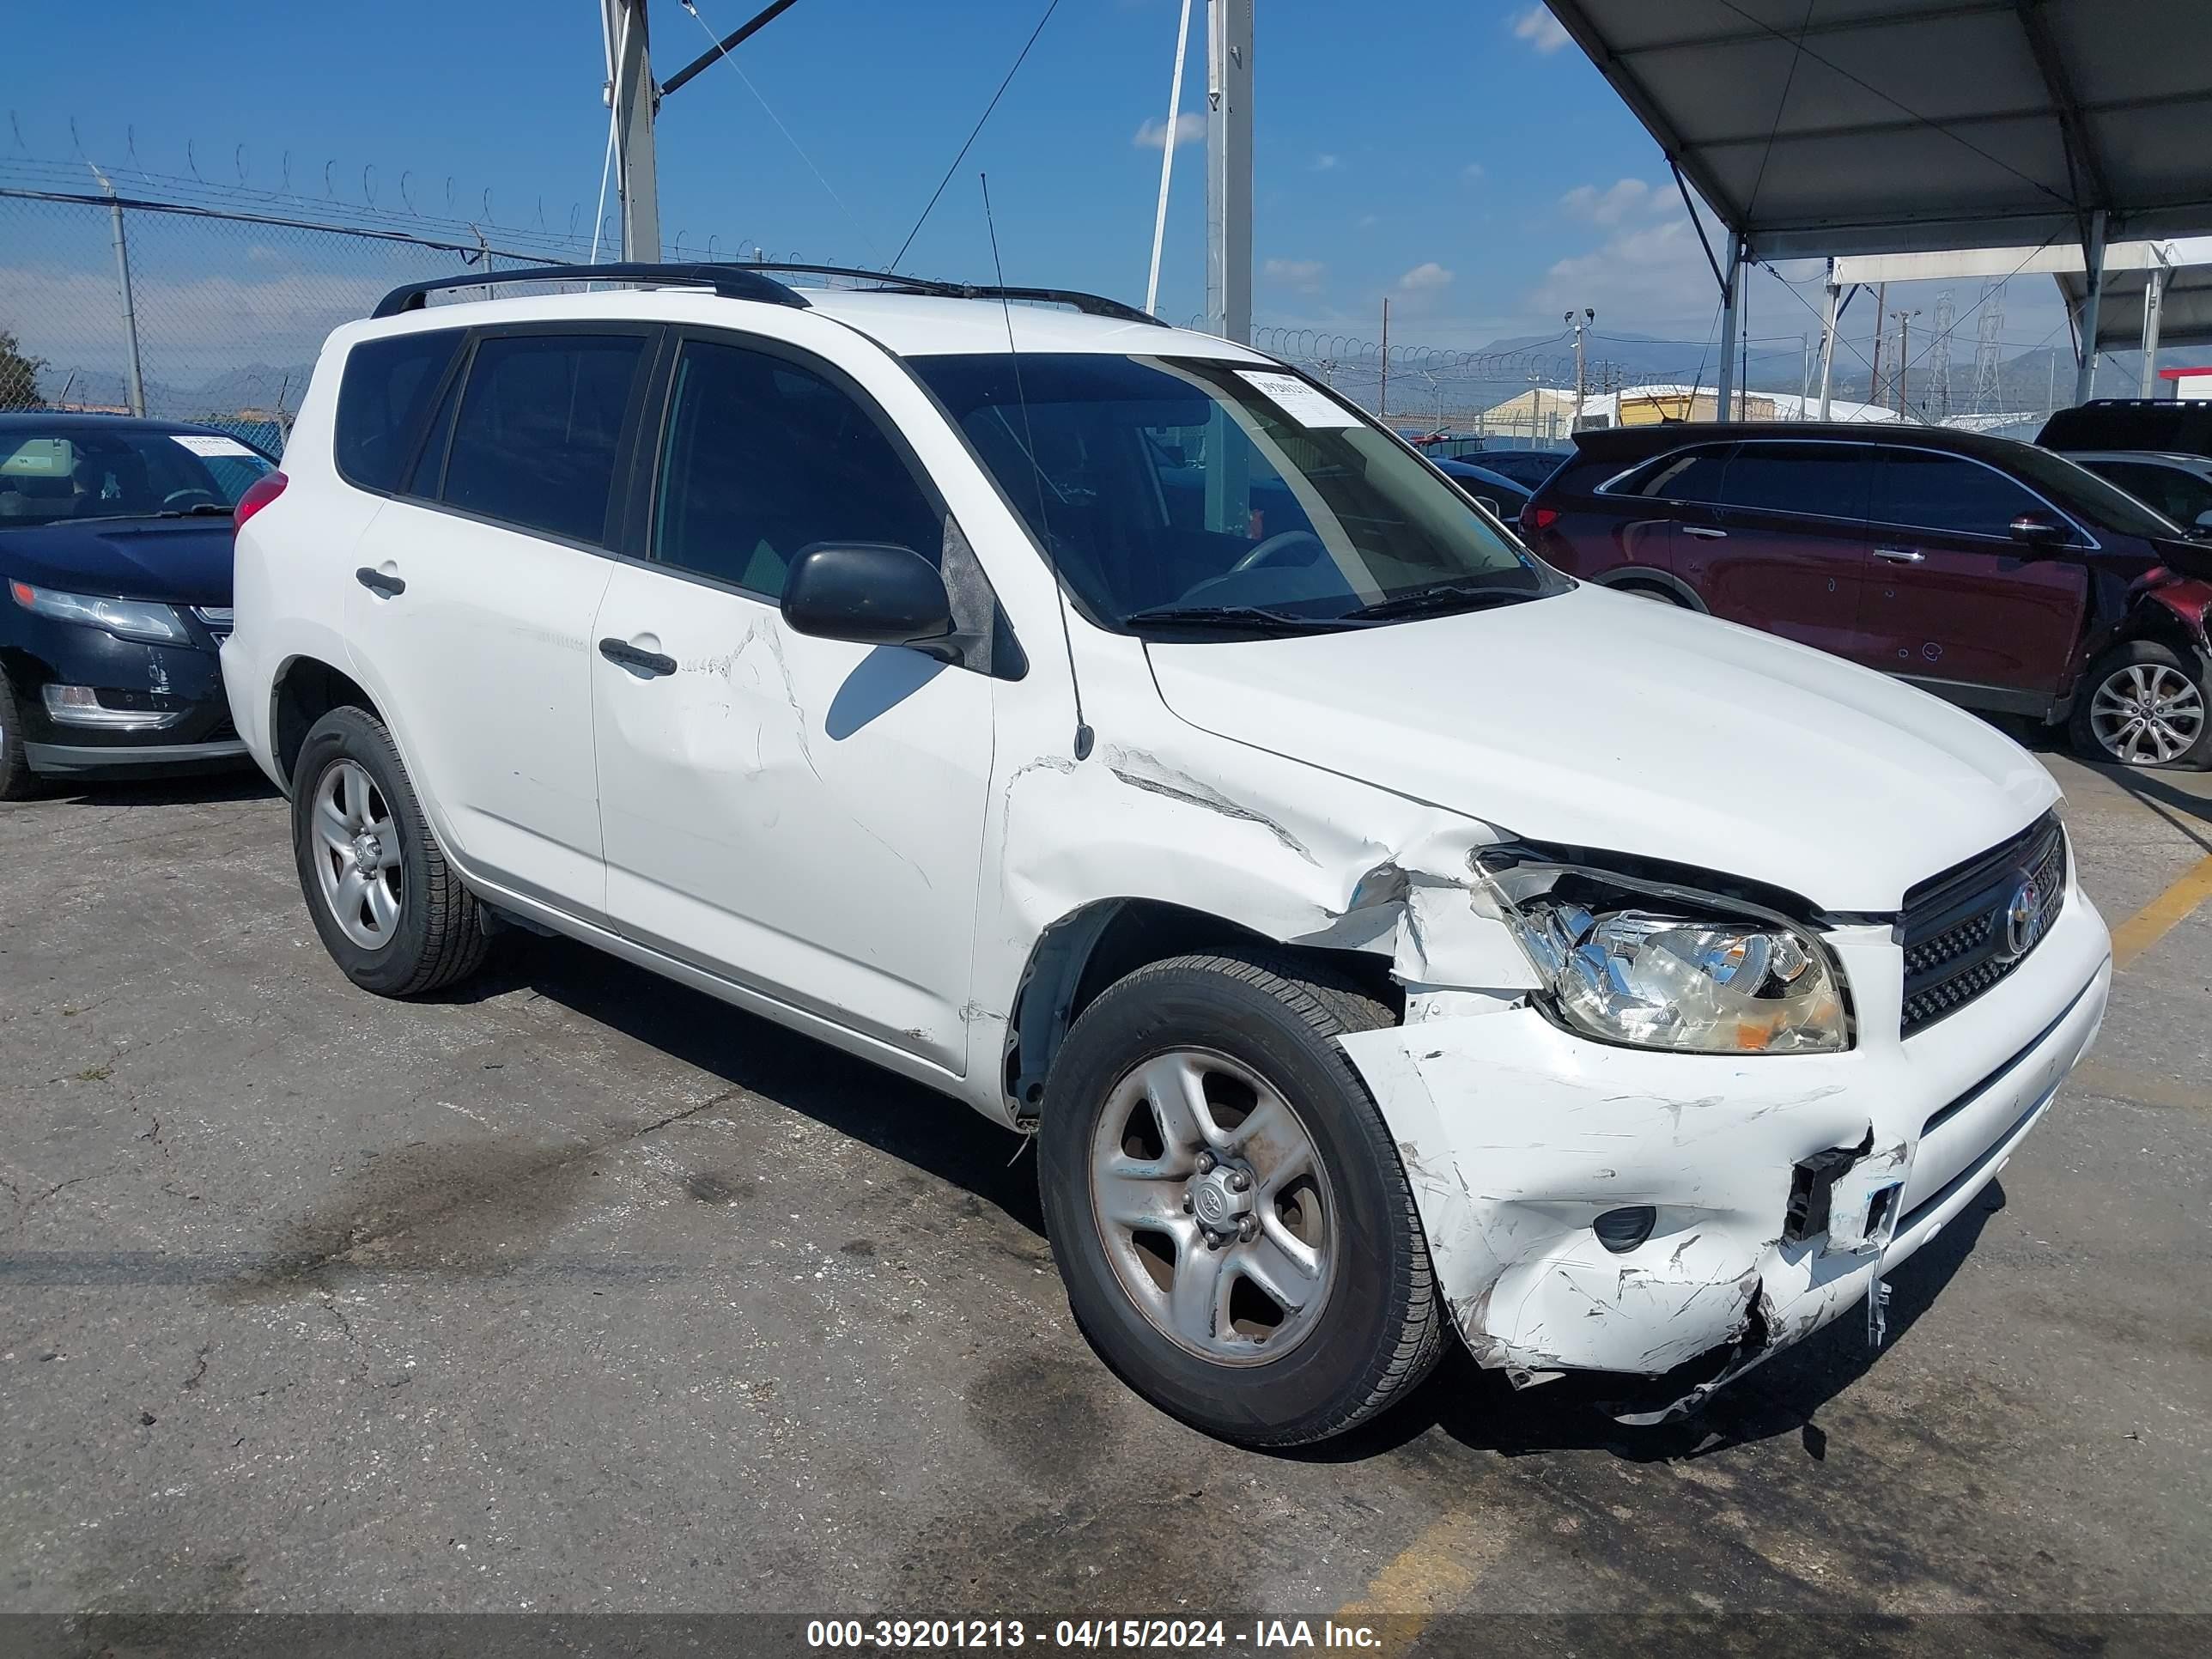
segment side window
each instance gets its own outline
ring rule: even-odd
[[[654,559],[775,599],[798,552],[816,542],[887,543],[907,546],[936,564],[942,555],[944,521],[872,414],[838,383],[781,356],[730,344],[693,340],[684,345],[677,366],[656,499],[651,550]]]
[[[603,542],[625,417],[645,342],[642,337],[534,334],[483,337],[477,347],[453,426],[441,495],[447,504],[516,526],[586,543]]]
[[[334,420],[335,460],[341,476],[360,487],[383,491],[397,489],[423,412],[464,336],[459,330],[398,335],[362,343],[348,353],[341,380]]]
[[[2011,521],[2023,514],[2048,512],[2040,501],[2019,484],[1990,467],[1952,455],[1902,447],[1884,449],[1877,471],[1872,517],[1879,523],[1996,537],[2007,537]]]
[[[1729,507],[1753,510],[1801,514],[1863,522],[1868,513],[1874,456],[1868,447],[1850,444],[1748,441],[1741,446],[1728,469],[1723,488],[1723,502]]]
[[[2096,463],[2093,468],[2112,483],[2185,529],[2196,525],[2201,515],[2212,511],[2212,482],[2177,467],[2134,463]]]
[[[1720,445],[1683,451],[1662,458],[1620,487],[1614,493],[1686,503],[1714,503],[1722,500],[1722,488],[1726,465],[1734,446]]]

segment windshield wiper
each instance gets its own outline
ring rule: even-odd
[[[1352,620],[1373,621],[1486,608],[1531,599],[1540,596],[1521,590],[1448,580],[1422,586],[1359,607],[1346,614]]]
[[[163,518],[208,515],[230,515],[235,511],[232,506],[216,502],[201,502],[182,509],[163,509],[153,516]]]
[[[1149,625],[1242,628],[1282,633],[1339,629],[1363,625],[1341,616],[1304,616],[1251,605],[1186,605],[1171,604],[1152,606],[1129,614],[1122,619],[1127,625]]]

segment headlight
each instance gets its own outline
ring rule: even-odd
[[[157,643],[189,644],[191,639],[173,608],[161,604],[85,596],[40,588],[24,582],[11,581],[9,588],[16,603],[34,613],[61,621],[101,629],[120,637]]]
[[[1486,890],[1549,993],[1553,1009],[1571,1026],[1599,1039],[1640,1047],[1705,1053],[1770,1054],[1838,1051],[1850,1046],[1839,971],[1818,940],[1777,915],[1738,908],[1729,901],[1575,866],[1518,861],[1505,867],[1482,867]]]

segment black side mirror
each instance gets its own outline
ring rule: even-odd
[[[804,635],[873,645],[912,646],[940,656],[951,647],[941,644],[954,630],[949,597],[939,569],[910,548],[889,544],[816,544],[801,550],[789,569],[781,599],[781,617],[794,631]]]
[[[2008,532],[2013,540],[2027,545],[2048,547],[2063,544],[2069,539],[2069,532],[2065,526],[2042,514],[2030,513],[2017,516],[2009,525]]]

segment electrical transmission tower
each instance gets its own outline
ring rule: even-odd
[[[1955,309],[1952,291],[1946,289],[1938,294],[1933,318],[1934,336],[1930,360],[1934,403],[1939,422],[1950,414],[1950,340],[1955,324]]]
[[[2002,400],[2000,382],[2000,357],[2003,317],[2002,299],[2006,283],[2002,278],[1984,282],[1979,307],[1972,410],[1976,414],[1996,413]]]

